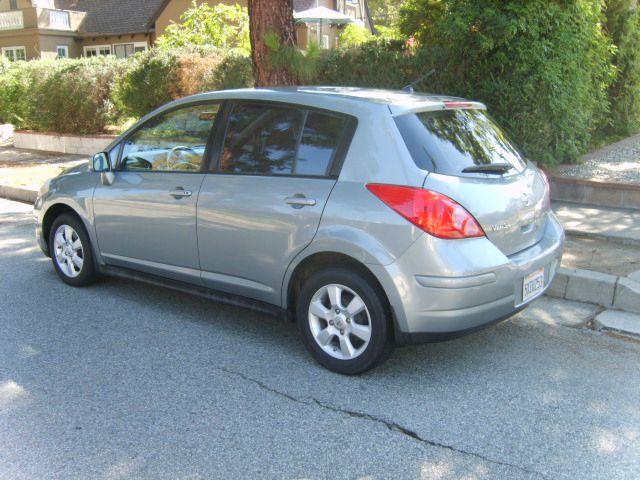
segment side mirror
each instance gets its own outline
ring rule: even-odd
[[[112,185],[115,178],[109,157],[106,152],[102,152],[95,155],[92,160],[92,167],[93,171],[101,173],[101,180],[102,184],[107,186]]]
[[[108,154],[104,151],[93,156],[92,164],[92,168],[94,172],[103,172],[111,170],[111,166]]]

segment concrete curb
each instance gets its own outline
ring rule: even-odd
[[[560,267],[554,280],[546,294],[552,297],[594,304],[610,309],[620,310],[640,315],[640,283],[626,277],[620,277],[593,271]]]
[[[0,185],[0,197],[20,202],[34,204],[36,200],[38,192],[30,189],[5,185]]]

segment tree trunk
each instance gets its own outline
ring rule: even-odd
[[[285,86],[298,84],[297,74],[293,70],[282,68],[275,68],[269,60],[269,49],[265,43],[264,35],[269,32],[274,33],[278,38],[281,46],[296,47],[296,35],[293,16],[293,0],[248,0],[248,7],[250,30],[250,37],[253,67],[256,86]]]

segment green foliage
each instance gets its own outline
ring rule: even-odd
[[[388,27],[394,28],[398,22],[400,10],[406,0],[397,0],[393,1],[385,0],[367,0],[370,8],[371,15],[377,28],[380,33],[379,26],[390,28]]]
[[[216,89],[252,86],[252,63],[247,56],[237,51],[223,52],[219,49],[196,48],[165,51],[155,50],[127,59],[118,59],[114,57],[100,57],[64,60],[41,60],[8,64],[0,73],[0,123],[9,122],[19,128],[77,134],[105,132],[106,127],[142,116],[168,101],[188,95]]]
[[[118,80],[115,95],[116,104],[129,116],[140,117],[172,99],[172,88],[178,82],[179,60],[178,52],[153,49],[145,53],[134,57],[131,68],[123,77]]]
[[[272,32],[267,32],[264,37],[269,53],[269,60],[275,69],[284,69],[295,74],[301,83],[308,83],[313,81],[317,74],[318,64],[318,60],[321,50],[316,42],[310,42],[307,49],[304,53],[293,46],[280,44],[278,36]]]
[[[213,73],[213,84],[216,89],[222,89],[243,88],[253,86],[253,69],[250,57],[242,54],[230,54],[224,58]]]
[[[114,98],[121,112],[129,116],[140,117],[169,101],[186,96],[211,90],[249,86],[253,84],[251,62],[249,58],[240,51],[234,49],[228,53],[216,48],[184,48],[168,50],[154,49],[133,58],[129,71],[118,80]]]
[[[22,128],[61,133],[90,133],[101,132],[117,115],[111,96],[114,78],[120,76],[126,67],[125,63],[114,58],[98,58],[48,61],[16,62],[0,77],[0,118]]]
[[[636,0],[609,0],[607,3],[605,27],[617,49],[615,53],[614,61],[618,74],[608,91],[610,102],[610,114],[608,118],[608,123],[605,127],[605,133],[616,136],[625,136],[637,132],[640,128],[640,15],[638,11]]]
[[[360,45],[368,42],[372,40],[373,36],[369,30],[361,25],[353,24],[347,24],[339,35],[339,44],[341,48],[348,48]]]
[[[566,0],[550,2],[546,0],[510,1],[482,0],[409,0],[403,8],[401,26],[405,35],[414,34],[430,55],[437,72],[429,81],[430,90],[482,100],[505,127],[528,156],[544,163],[576,161],[592,142],[594,131],[604,121],[608,106],[606,92],[616,73],[611,64],[614,47],[601,29],[602,0]]]
[[[33,123],[36,129],[61,133],[76,133],[80,134],[102,132],[108,124],[115,120],[118,113],[111,97],[114,79],[123,74],[127,67],[126,63],[112,57],[98,57],[94,58],[60,61],[55,61],[55,67],[39,83],[39,88],[33,93],[37,108],[37,113]]]
[[[397,26],[393,26],[375,25],[375,28],[377,32],[377,39],[385,41],[398,40],[402,40],[403,36],[401,32]]]
[[[428,70],[429,60],[422,55],[411,56],[402,47],[402,42],[370,42],[357,48],[336,50],[324,50],[318,60],[317,76],[312,82],[325,85],[340,85],[398,89],[410,83]],[[427,69],[422,73],[422,67]]]
[[[447,4],[452,3],[451,0],[406,0],[399,11],[397,24],[399,29],[406,37],[413,36],[417,38],[424,44],[438,43],[438,36],[437,27],[440,22],[445,20],[447,16]]]
[[[156,43],[159,49],[170,49],[180,47],[207,46],[213,46],[221,48],[237,48],[245,53],[250,55],[249,20],[247,9],[237,4],[232,6],[221,3],[213,7],[205,3],[197,4],[196,0],[193,0],[192,6],[182,15],[180,23],[173,23],[168,26],[164,34],[158,38]]]

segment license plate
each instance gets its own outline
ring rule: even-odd
[[[544,268],[540,268],[540,269],[533,272],[526,276],[523,281],[522,300],[523,304],[524,303],[539,295],[543,291],[544,287]]]

